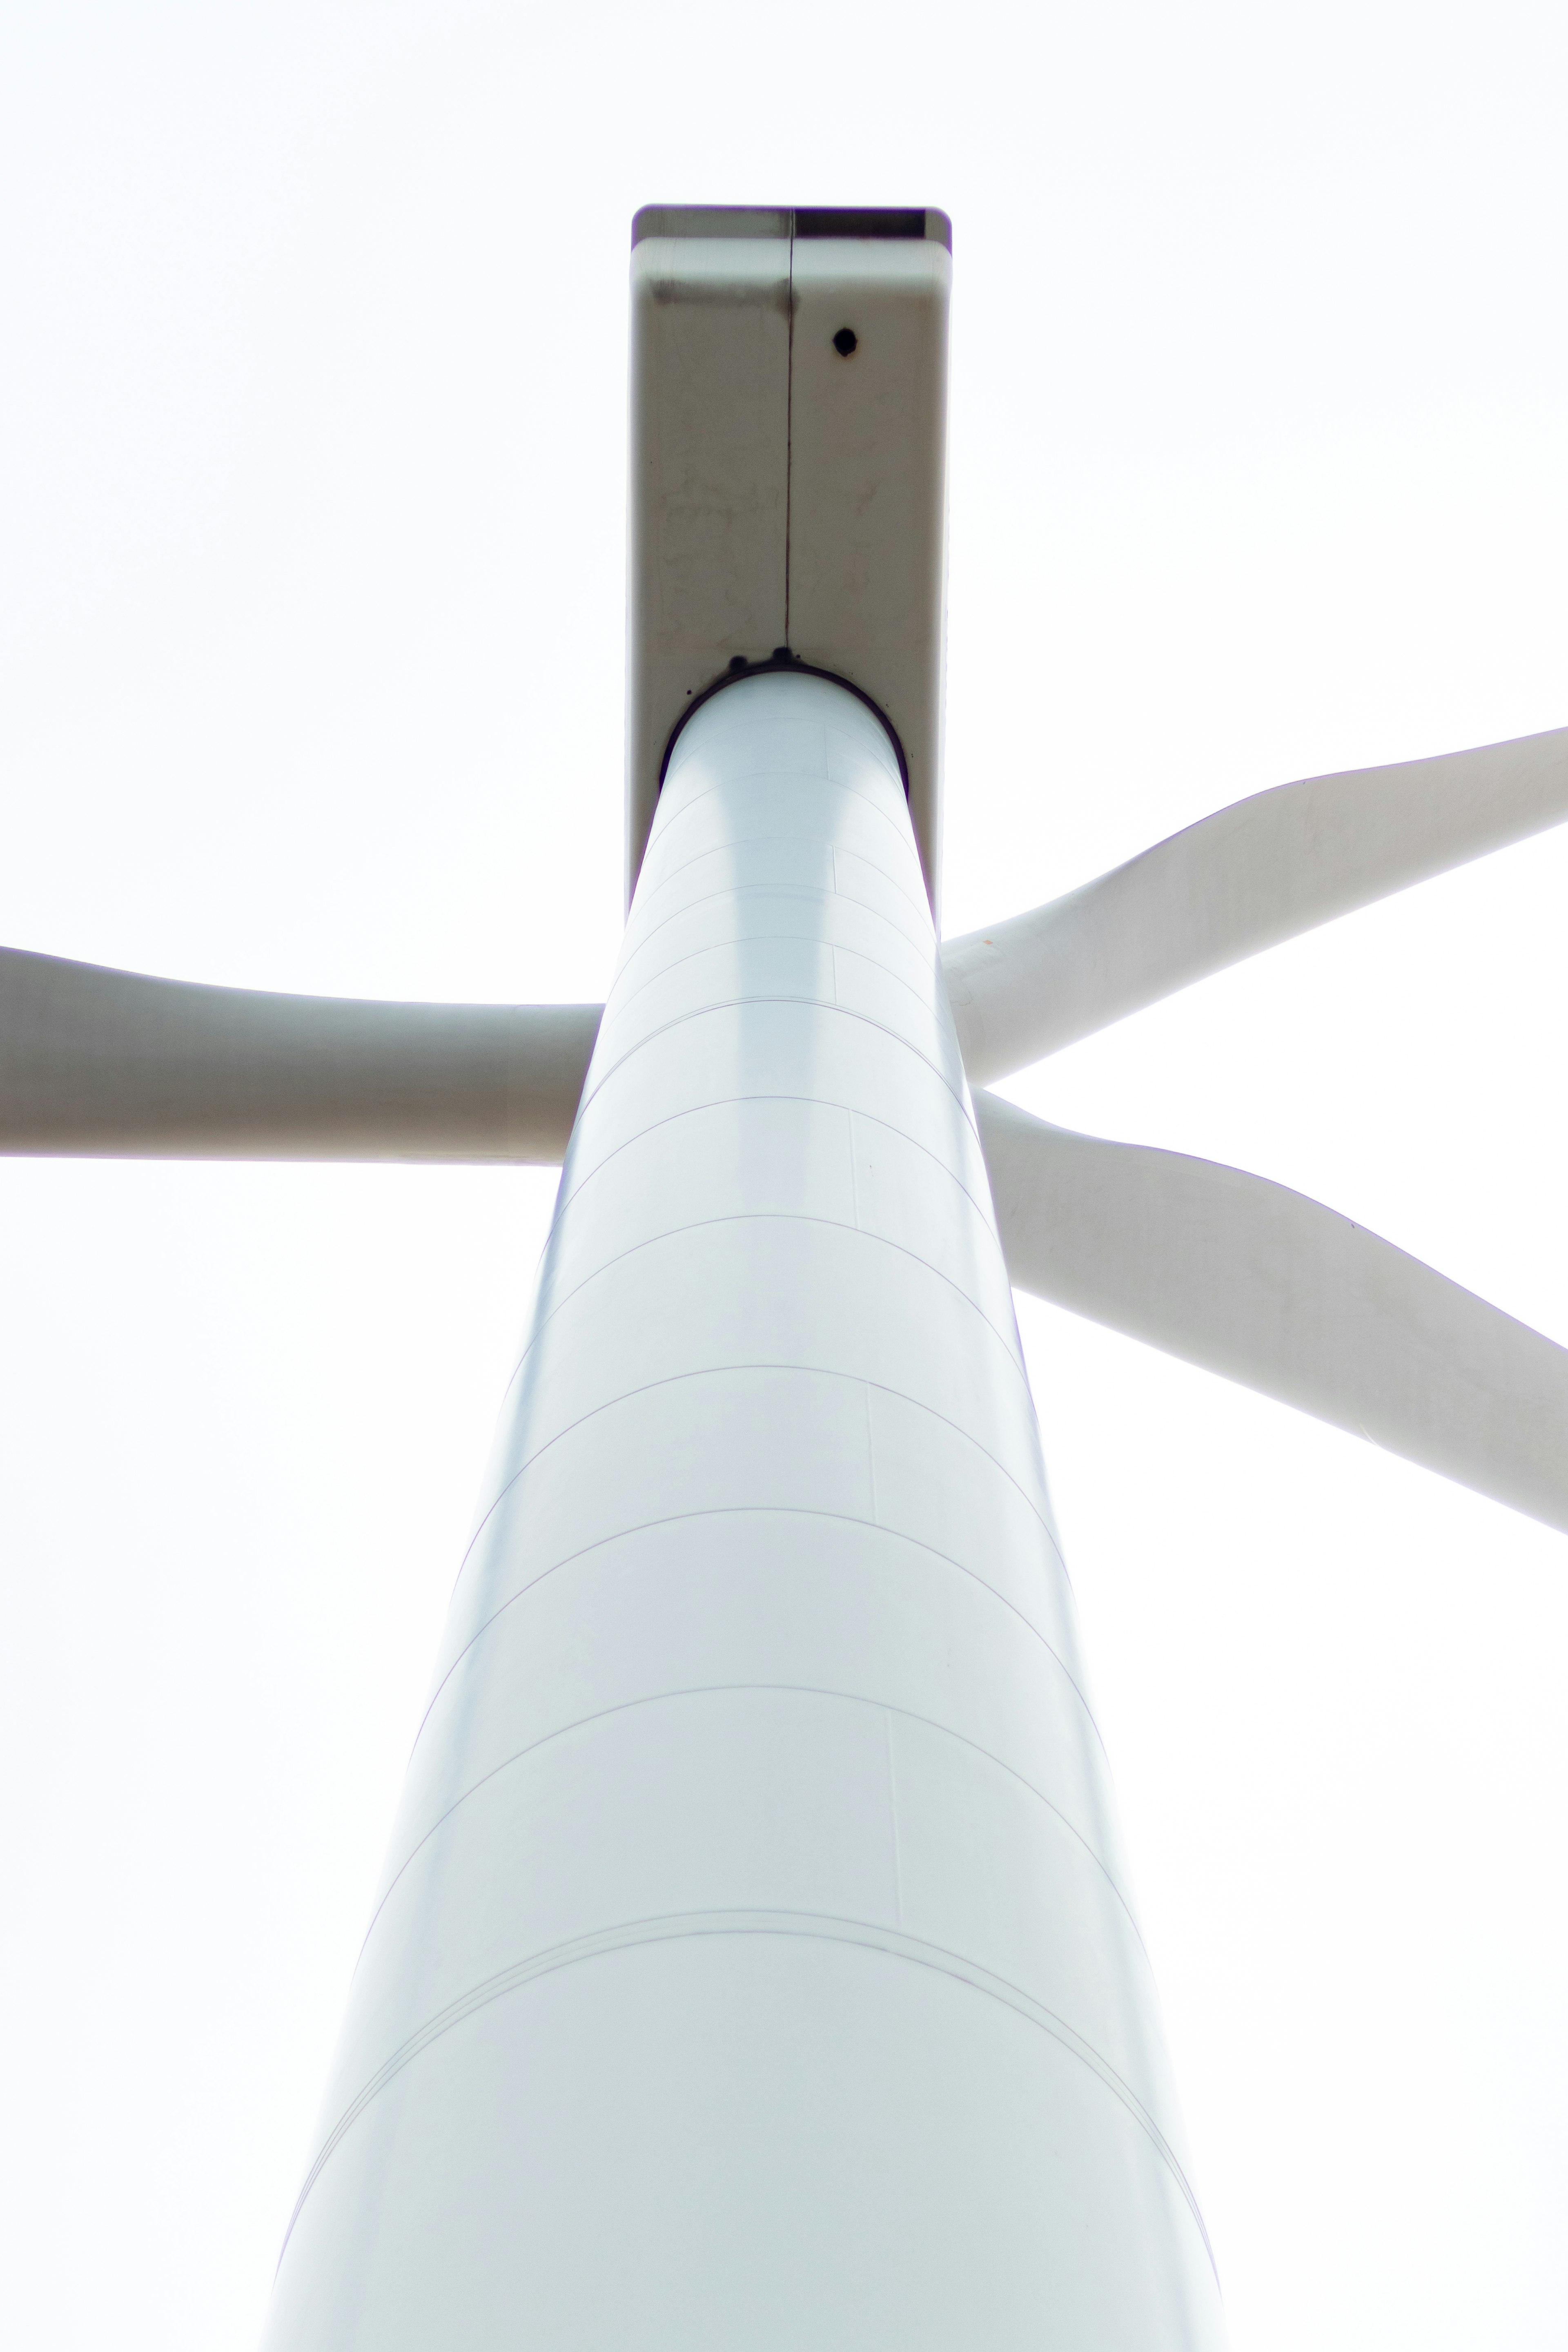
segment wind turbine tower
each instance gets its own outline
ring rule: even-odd
[[[1225,2327],[1076,1633],[1010,1296],[1016,1283],[1260,1389],[1568,1529],[1568,1353],[1332,1211],[1239,1171],[1047,1128],[984,1086],[1241,956],[1568,815],[1568,732],[1260,793],[1069,896],[957,940],[940,942],[948,223],[939,211],[650,207],[633,224],[625,936],[604,1006],[398,1006],[248,994],[4,951],[1,1147],[35,1153],[561,1161],[559,1196],[276,2287],[266,2352],[1215,2352]]]

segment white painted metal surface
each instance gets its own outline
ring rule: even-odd
[[[444,1005],[323,998],[219,987],[146,976],[11,949],[0,949],[0,1154],[224,1159],[559,1162],[570,1130],[601,1010],[598,1005]]]
[[[1021,1287],[1291,1404],[1568,1532],[1568,1351],[1334,1210],[1261,1177],[1181,1154],[1077,1134],[1051,1126],[979,1089],[974,1098],[1011,1279]]]
[[[1478,749],[1289,783],[1223,809],[1065,897],[944,944],[942,957],[970,1081],[987,1085],[1251,954],[1417,882],[1568,820],[1568,728]]]
[[[1219,2346],[1223,2331],[1081,1668],[1003,1264],[906,808],[883,729],[841,688],[781,674],[742,681],[705,706],[678,740],[567,1160],[527,1346],[511,1384],[266,2336],[268,2352],[732,2350],[1159,2352]]]
[[[915,831],[933,905],[939,887],[946,505],[946,351],[951,230],[945,215],[931,210],[865,212],[652,206],[636,215],[632,247],[626,846],[629,899],[654,810],[663,756],[692,701],[737,662],[767,662],[780,647],[866,692],[894,727],[904,754]]]

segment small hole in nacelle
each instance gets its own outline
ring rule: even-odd
[[[842,357],[848,359],[858,348],[858,337],[852,328],[846,326],[841,328],[832,338],[833,348]]]

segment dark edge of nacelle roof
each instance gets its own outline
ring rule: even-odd
[[[808,208],[678,205],[642,206],[632,217],[632,245],[651,237],[797,238],[826,238],[933,241],[953,249],[950,216],[937,208]]]

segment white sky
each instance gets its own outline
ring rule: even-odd
[[[947,922],[954,930],[1053,895],[1228,800],[1299,775],[1456,748],[1568,722],[1568,309],[1563,299],[1565,14],[1553,5],[1169,5],[562,9],[306,0],[235,6],[13,2],[0,34],[0,940],[114,965],[262,987],[462,999],[601,996],[619,932],[625,277],[629,215],[643,200],[941,203],[956,219]],[[0,2336],[16,2345],[190,2352],[250,2346],[260,2320],[554,1182],[546,1172],[40,1164],[0,1165],[0,1795],[5,2040]],[[1542,2352],[1568,2336],[1567,1547],[1561,1536],[1132,1343],[1026,1301],[1019,1315],[1237,2352]],[[1017,1097],[1052,1119],[1253,1167],[1342,1209],[1568,1341],[1563,1049],[1568,833],[1513,850],[1210,982],[1030,1074]]]

